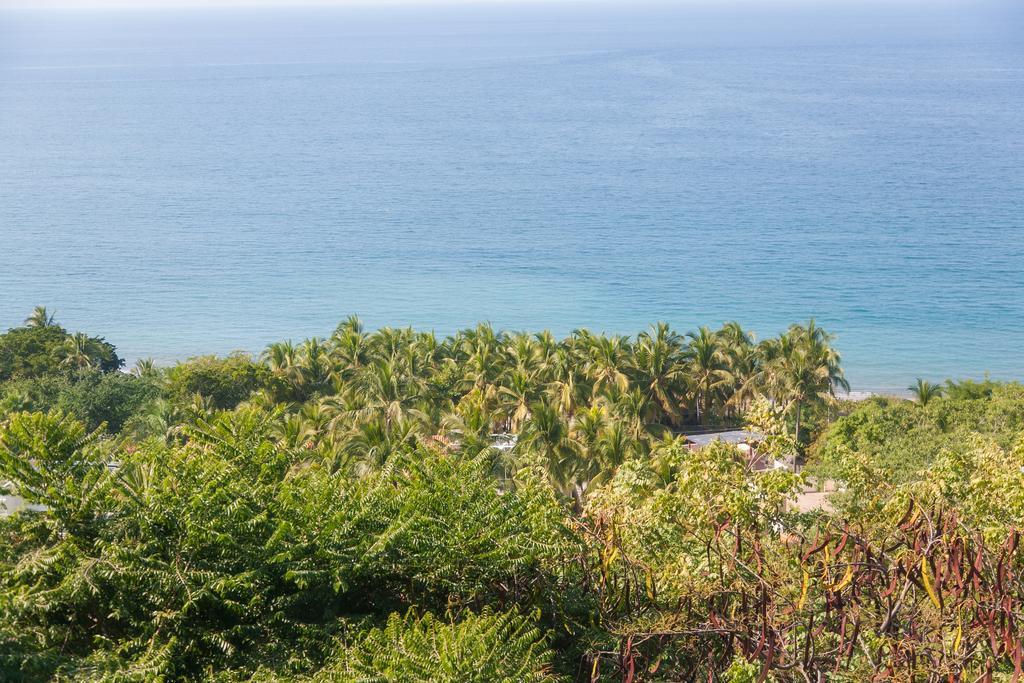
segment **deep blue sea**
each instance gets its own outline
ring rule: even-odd
[[[484,319],[506,329],[637,331],[660,319],[682,331],[735,319],[764,337],[812,316],[835,333],[854,390],[903,388],[916,377],[1024,377],[1024,24],[1020,8],[975,3],[852,9],[684,8],[573,4],[489,7],[121,11],[0,11],[0,328],[19,324],[36,304],[51,307],[65,326],[104,335],[130,359],[151,356],[163,362],[205,352],[258,351],[274,340],[327,334],[351,312],[371,326],[408,324],[446,334]]]

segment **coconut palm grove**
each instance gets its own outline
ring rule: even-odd
[[[1018,530],[1024,518],[1024,386],[1014,382],[920,380],[902,396],[848,400],[837,340],[812,320],[764,340],[735,323],[683,332],[661,322],[633,336],[507,332],[482,324],[445,338],[403,327],[367,330],[352,316],[328,337],[272,344],[260,355],[201,356],[166,367],[144,360],[128,370],[110,340],[64,329],[55,314],[40,308],[0,339],[0,661],[2,681],[727,681],[1018,681],[1024,666],[1024,570]]]

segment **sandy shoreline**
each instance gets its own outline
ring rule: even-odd
[[[852,390],[849,392],[843,392],[837,393],[837,398],[842,400],[859,401],[865,400],[876,397],[883,397],[905,399],[911,398],[911,392],[905,388],[901,390],[888,388],[876,389]]]

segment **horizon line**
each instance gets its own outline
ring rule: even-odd
[[[760,9],[811,8],[820,10],[839,9],[890,9],[902,7],[930,8],[955,6],[974,7],[987,4],[1003,4],[1000,0],[973,2],[969,0],[837,0],[833,2],[822,2],[818,0],[301,0],[294,2],[283,0],[0,0],[0,10],[135,10],[139,11],[181,9],[259,9],[386,8],[465,7],[507,7],[524,6],[537,7],[594,6],[629,9],[645,6],[653,7],[718,9],[722,7]]]

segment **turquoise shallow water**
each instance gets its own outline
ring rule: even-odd
[[[338,320],[355,311],[370,325],[409,324],[446,333],[485,318],[505,328],[634,332],[661,318],[682,330],[735,318],[764,336],[812,315],[837,334],[853,389],[904,388],[915,377],[1024,376],[1024,50],[1020,17],[1001,7],[921,13],[704,12],[657,9],[624,11],[577,6],[556,8],[95,13],[0,12],[0,327],[15,325],[38,303],[54,308],[65,325],[104,334],[127,356],[168,360],[205,352],[260,349],[271,340],[328,334]]]

